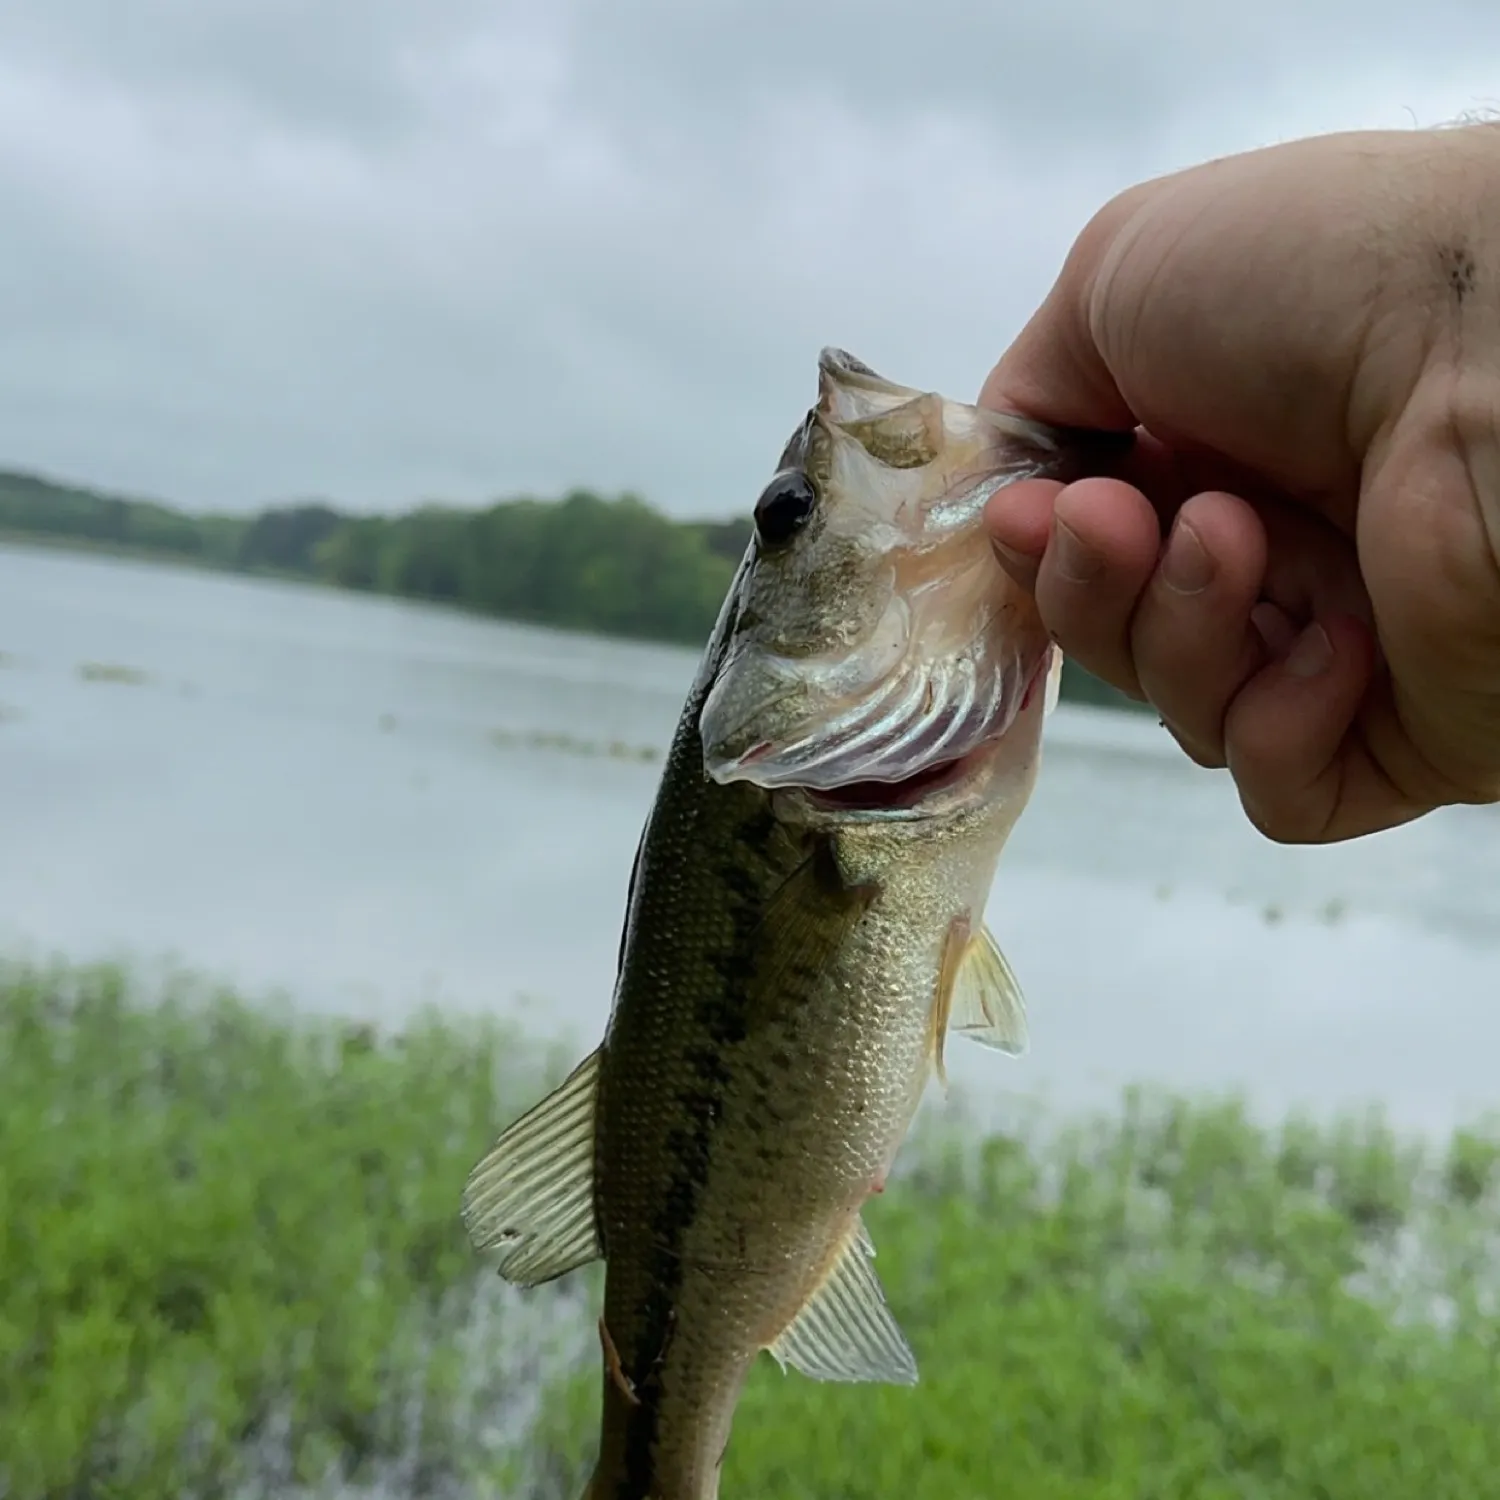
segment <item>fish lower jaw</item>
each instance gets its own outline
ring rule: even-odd
[[[793,793],[808,806],[821,812],[917,817],[929,809],[949,811],[954,800],[951,794],[983,770],[1041,691],[1051,656],[1045,656],[1025,689],[1018,711],[1008,720],[995,723],[989,731],[962,753],[932,761],[897,779],[856,779],[832,785],[786,785],[783,790]]]

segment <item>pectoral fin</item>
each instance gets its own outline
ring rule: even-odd
[[[989,929],[983,926],[967,945],[959,967],[950,1012],[950,1029],[987,1047],[1018,1056],[1026,1051],[1028,1040],[1024,998],[1015,976]]]
[[[847,1382],[917,1383],[916,1359],[889,1309],[872,1263],[874,1247],[861,1219],[857,1219],[827,1276],[769,1350],[783,1369],[792,1368],[813,1379]]]
[[[762,942],[757,944],[756,969],[747,982],[747,1011],[752,1024],[761,1025],[777,1020],[787,1009],[796,1007],[822,980],[828,968],[880,892],[873,886],[848,884],[841,871],[835,849],[827,838],[818,838],[803,861],[770,898],[761,919]]]
[[[550,1095],[506,1129],[469,1176],[462,1199],[462,1217],[471,1240],[479,1251],[500,1251],[498,1273],[524,1288],[549,1281],[598,1258],[602,1252],[597,1233],[594,1198],[594,1123],[599,1054],[596,1050]]]
[[[944,1049],[947,1032],[953,1031],[987,1047],[1017,1056],[1027,1050],[1027,1032],[1024,999],[1015,976],[987,926],[973,933],[968,919],[957,919],[949,929],[935,989],[931,1029],[931,1042],[935,1067],[941,1081],[946,1082]]]

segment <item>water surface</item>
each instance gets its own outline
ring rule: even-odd
[[[252,989],[285,988],[303,1005],[395,1021],[421,1001],[524,1016],[532,1027],[592,1045],[607,1016],[625,887],[665,745],[695,664],[692,653],[533,630],[399,602],[40,549],[2,547],[0,558],[0,944],[10,951],[177,959]],[[1437,1128],[1500,1102],[1500,814],[1463,808],[1336,849],[1286,849],[1263,840],[1244,820],[1228,778],[1192,767],[1152,721],[1063,706],[1053,720],[1041,783],[1003,861],[988,914],[1028,994],[1034,1046],[1021,1063],[955,1045],[954,1079],[989,1100],[1036,1092],[1067,1105],[1097,1102],[1127,1082],[1246,1090],[1266,1109],[1379,1100],[1406,1123]]]

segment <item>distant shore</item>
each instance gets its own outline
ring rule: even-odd
[[[358,515],[317,500],[270,507],[249,515],[195,513],[153,500],[111,495],[30,473],[0,470],[0,541],[187,566],[242,576],[302,582],[434,604],[499,619],[617,638],[697,648],[706,640],[752,530],[748,517],[677,522],[632,494],[609,498],[578,489],[558,499],[514,498],[475,510],[430,503],[391,515]],[[1061,689],[1065,700],[1138,711],[1141,706],[1068,662]]]

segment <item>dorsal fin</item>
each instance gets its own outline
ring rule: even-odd
[[[597,1230],[594,1196],[594,1123],[599,1054],[597,1048],[547,1097],[507,1128],[470,1174],[464,1190],[461,1213],[471,1241],[480,1252],[499,1252],[498,1273],[523,1288],[541,1284],[597,1259],[602,1253]]]

